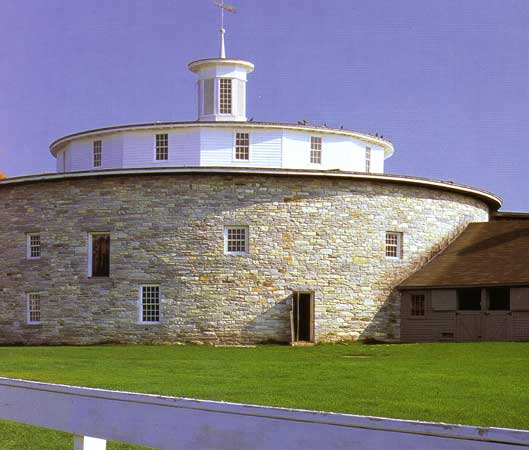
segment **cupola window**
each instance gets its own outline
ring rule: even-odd
[[[232,79],[226,78],[221,78],[219,86],[220,92],[220,100],[219,105],[221,114],[232,114]]]

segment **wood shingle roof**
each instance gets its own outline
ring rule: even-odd
[[[502,220],[498,221],[479,223],[472,223],[441,253],[399,285],[399,289],[432,288],[446,288],[480,286],[500,286],[529,285],[529,220]]]

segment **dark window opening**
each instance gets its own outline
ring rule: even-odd
[[[510,311],[510,287],[495,287],[488,289],[489,299],[489,310]]]
[[[92,277],[108,277],[110,270],[110,234],[95,234],[91,236],[92,242]]]
[[[425,296],[423,295],[412,295],[411,298],[411,316],[425,316]]]
[[[457,290],[458,304],[458,309],[461,310],[472,311],[476,310],[477,311],[481,310],[481,288],[464,288]]]

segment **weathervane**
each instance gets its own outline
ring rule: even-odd
[[[224,38],[225,31],[224,26],[224,10],[234,13],[236,12],[236,8],[232,6],[225,4],[223,0],[219,2],[215,1],[213,4],[221,8],[221,24],[220,35],[221,39],[220,46],[220,58],[224,59],[226,56]]]

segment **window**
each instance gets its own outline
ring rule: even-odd
[[[41,322],[41,312],[40,293],[27,293],[27,322],[30,324],[37,324]]]
[[[96,140],[98,141],[93,141],[93,167],[101,167],[102,163],[102,141],[100,140]]]
[[[385,251],[386,257],[390,258],[401,259],[402,257],[402,233],[392,232],[386,232],[386,242]]]
[[[214,79],[204,79],[204,115],[210,115],[214,114]]]
[[[458,304],[458,309],[461,310],[473,311],[473,310],[477,311],[481,310],[481,288],[462,288],[457,290]]]
[[[91,233],[89,236],[89,277],[108,277],[110,273],[110,233]]]
[[[320,137],[316,137],[312,136],[311,141],[310,162],[314,164],[321,164],[322,148],[322,138]]]
[[[140,289],[140,312],[141,322],[150,323],[158,323],[160,320],[160,286],[142,286]]]
[[[168,160],[168,134],[156,134],[156,153],[155,158],[157,161],[162,160]]]
[[[491,310],[506,311],[510,310],[510,287],[494,287],[488,289],[489,305],[488,309]]]
[[[365,152],[365,171],[369,173],[371,168],[371,149],[370,147],[366,147]]]
[[[236,133],[236,137],[235,158],[237,160],[249,160],[250,153],[249,142],[249,133]]]
[[[220,78],[220,114],[232,114],[232,80],[227,78]]]
[[[425,314],[425,296],[423,295],[412,295],[411,298],[411,316],[424,316]]]
[[[31,233],[27,235],[27,259],[36,259],[41,257],[41,239],[40,234]]]
[[[225,227],[225,253],[232,254],[237,254],[248,253],[248,227],[240,226],[234,227]]]

